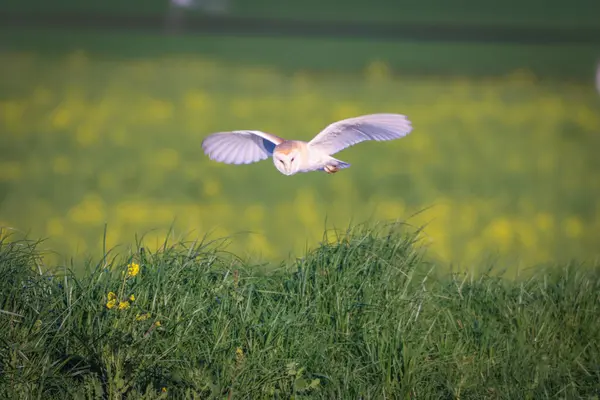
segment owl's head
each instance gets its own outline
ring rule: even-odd
[[[283,174],[288,175],[292,175],[298,172],[300,168],[300,149],[296,147],[293,143],[285,142],[275,148],[273,154],[273,160],[276,168]]]

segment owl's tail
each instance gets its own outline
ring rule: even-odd
[[[334,158],[330,157],[326,165],[323,169],[326,172],[330,174],[334,173],[341,169],[347,168],[351,166],[351,164],[342,161]]]

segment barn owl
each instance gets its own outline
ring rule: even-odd
[[[327,126],[309,142],[294,140],[287,140],[269,133],[251,130],[239,130],[214,133],[205,138],[202,143],[202,148],[210,159],[228,164],[246,164],[260,161],[272,157],[275,167],[284,175],[293,175],[301,172],[320,171],[332,174],[344,168],[349,168],[350,164],[330,156],[350,146],[367,140],[384,141],[396,139],[403,137],[410,133],[412,129],[411,122],[403,115],[397,114],[381,113],[360,116],[335,122]]]

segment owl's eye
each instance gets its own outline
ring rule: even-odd
[[[283,164],[284,164],[284,161],[281,159],[279,159],[280,163]]]
[[[290,160],[290,162],[293,162],[295,158],[293,156]]]

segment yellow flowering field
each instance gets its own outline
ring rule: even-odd
[[[78,51],[65,56],[40,56],[33,53],[7,53],[0,57],[0,224],[36,238],[45,237],[50,260],[101,254],[105,223],[107,247],[133,243],[137,235],[146,234],[145,243],[152,248],[160,245],[172,224],[175,237],[190,239],[231,235],[229,249],[237,254],[277,260],[300,254],[323,239],[324,228],[344,228],[352,222],[402,219],[415,227],[425,225],[424,240],[432,257],[464,267],[481,260],[502,259],[514,266],[572,258],[587,260],[600,256],[600,158],[600,99],[591,82],[543,81],[526,71],[485,78],[394,75],[384,63],[373,62],[360,74],[294,72],[215,61],[201,56],[124,59],[95,57]],[[201,140],[211,132],[235,129],[260,129],[287,137],[307,140],[329,123],[339,119],[374,112],[396,112],[408,115],[415,129],[408,137],[391,143],[362,143],[337,155],[353,167],[331,176],[320,172],[284,177],[268,162],[234,167],[213,162],[201,153]]]

